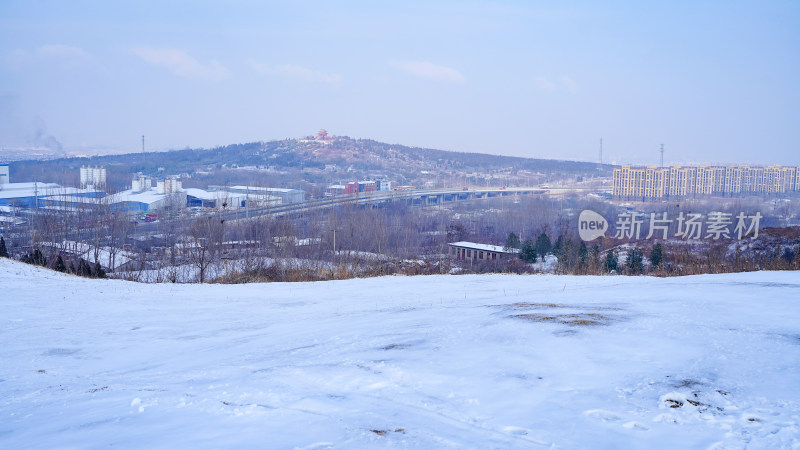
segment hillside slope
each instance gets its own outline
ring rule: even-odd
[[[552,176],[609,176],[613,166],[592,163],[516,157],[474,153],[454,152],[383,143],[371,140],[340,137],[328,144],[292,139],[276,141],[236,144],[210,149],[188,149],[156,153],[99,156],[90,158],[69,158],[45,161],[17,161],[10,164],[14,181],[53,181],[68,185],[78,183],[78,169],[83,165],[106,166],[111,184],[130,183],[130,174],[140,172],[155,176],[174,174],[192,174],[225,168],[246,167],[269,169],[271,173],[301,173],[301,178],[312,180],[347,177],[355,179],[372,175],[385,176],[397,182],[410,182],[420,179],[420,171],[447,176],[461,176],[474,173],[524,177],[528,179],[539,180]]]
[[[796,448],[800,443],[800,384],[796,383],[800,367],[800,279],[793,272],[770,272],[661,279],[644,277],[472,276],[393,277],[314,283],[234,285],[143,285],[119,281],[80,279],[0,258],[2,326],[0,330],[0,448],[100,447],[104,446],[182,448],[256,447],[307,448],[391,446],[497,448],[676,448]]]

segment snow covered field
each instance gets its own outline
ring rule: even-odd
[[[800,448],[800,275],[795,272],[770,272],[673,278],[476,275],[470,276],[392,277],[316,283],[239,285],[148,285],[117,281],[80,279],[0,258],[0,448],[78,448],[99,447],[192,448],[249,447],[272,448],[382,447],[457,448]]]

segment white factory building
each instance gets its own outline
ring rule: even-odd
[[[73,190],[76,188],[63,188],[59,185],[55,183],[27,182],[25,183],[8,183],[0,186],[0,206],[5,206],[25,208],[32,208],[38,206],[39,200],[46,196],[55,194],[64,190]]]
[[[299,203],[305,201],[305,192],[297,189],[277,188],[238,185],[234,186],[227,186],[209,185],[208,190],[214,192],[227,192],[231,194],[244,194],[248,200],[248,204],[253,205],[254,203],[258,206],[265,207],[282,204]]]
[[[149,177],[139,174],[132,178],[131,189],[119,192],[110,196],[109,201],[115,210],[122,210],[131,212],[152,211],[167,209],[183,209],[186,205],[187,195],[182,188],[182,182],[174,177],[155,181],[157,185],[153,186],[153,180]]]
[[[187,196],[187,207],[200,207],[226,210],[244,208],[248,203],[248,196],[245,194],[233,193],[226,191],[208,191],[197,188],[185,188]],[[252,197],[249,206],[253,207]]]
[[[66,188],[54,183],[33,182],[15,183],[11,182],[9,164],[0,164],[0,206],[9,207],[31,208],[39,206],[40,202],[44,197],[61,193],[70,193],[81,190],[74,188]]]
[[[10,183],[9,164],[0,164],[0,207],[6,207],[66,209],[88,209],[96,205],[106,205],[117,211],[126,211],[131,213],[164,210],[178,210],[187,207],[198,207],[220,209],[267,208],[289,203],[297,203],[305,200],[305,191],[292,189],[246,186],[209,186],[208,190],[193,188],[183,188],[182,183],[177,177],[169,177],[159,180],[140,174],[135,175],[132,179],[130,189],[110,195],[104,192],[106,181],[106,169],[102,167],[90,167],[84,166],[80,168],[80,188],[64,187],[54,183],[31,182],[27,183]]]
[[[135,176],[132,181],[132,188],[110,195],[95,189],[96,185],[90,183],[105,182],[104,171],[95,180],[94,176],[95,172],[89,172],[92,178],[86,189],[62,188],[40,199],[46,208],[65,208],[86,209],[95,206],[107,206],[113,210],[133,212],[162,210],[166,208],[183,209],[186,204],[186,194],[181,191],[181,182],[172,178],[159,181],[153,187],[151,178],[140,175]],[[81,168],[82,186],[84,180],[84,168]]]

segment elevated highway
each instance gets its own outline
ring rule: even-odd
[[[547,188],[537,187],[488,187],[484,188],[395,190],[386,192],[370,192],[354,194],[346,194],[323,198],[310,200],[300,203],[282,205],[274,207],[232,211],[224,214],[231,220],[262,215],[269,215],[277,217],[301,213],[313,210],[329,208],[351,204],[376,206],[391,202],[404,201],[411,205],[426,206],[465,200],[525,195],[562,195],[566,193],[579,191],[588,192],[604,192],[606,189],[588,188],[558,187]]]
[[[370,192],[354,194],[346,194],[265,208],[248,208],[221,212],[218,217],[227,221],[242,220],[261,216],[282,217],[303,214],[312,211],[340,207],[346,205],[356,205],[364,207],[378,207],[392,202],[403,201],[415,206],[429,206],[467,200],[526,195],[562,195],[572,192],[604,192],[605,189],[590,188],[556,187],[545,188],[539,187],[487,187],[483,188],[474,187],[463,189],[432,189],[398,190],[383,192]],[[144,223],[137,226],[137,233],[155,232],[158,227],[158,223]],[[186,225],[196,218],[183,218],[170,221],[176,226]]]

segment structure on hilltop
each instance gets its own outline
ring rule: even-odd
[[[328,132],[324,129],[320,129],[317,134],[316,136],[316,140],[323,141],[328,141],[333,139],[332,137],[328,136]]]

